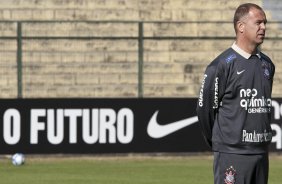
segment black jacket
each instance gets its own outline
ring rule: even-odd
[[[267,152],[269,143],[271,142],[272,132],[270,125],[271,117],[271,96],[274,72],[275,72],[275,67],[272,62],[267,56],[260,52],[259,55],[254,55],[247,59],[238,53],[233,48],[229,48],[220,55],[213,61],[209,65],[206,69],[199,96],[197,108],[197,112],[200,124],[204,135],[207,141],[214,151],[242,154],[258,154]]]

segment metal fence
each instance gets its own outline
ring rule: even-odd
[[[138,81],[138,97],[141,98],[143,97],[143,86],[144,88],[143,80],[144,74],[143,70],[144,60],[144,41],[149,40],[191,40],[195,39],[200,40],[234,40],[234,33],[222,34],[218,29],[217,32],[212,32],[213,30],[209,30],[205,33],[189,33],[189,30],[181,32],[175,31],[165,31],[169,30],[168,25],[187,25],[188,27],[194,25],[202,25],[204,28],[198,28],[199,31],[201,29],[206,30],[205,25],[214,25],[219,27],[219,29],[223,29],[225,25],[232,25],[232,22],[183,22],[185,21],[177,22],[167,22],[145,21],[16,21],[6,21],[0,23],[16,25],[16,35],[8,34],[4,34],[0,35],[0,40],[7,39],[12,40],[16,40],[17,46],[16,56],[17,62],[17,98],[23,98],[23,74],[22,70],[23,66],[23,41],[30,40],[58,40],[62,39],[67,40],[136,40],[138,43],[138,75],[136,76]],[[99,35],[53,35],[31,35],[23,33],[23,27],[28,24],[38,25],[43,24],[59,24],[67,23],[68,24],[81,23],[94,25],[99,24],[133,24],[137,26],[137,33],[132,35],[116,35],[105,35],[107,36]],[[277,27],[271,30],[278,30],[279,34],[275,32],[266,39],[275,40],[282,40],[282,37],[280,33],[281,29]],[[158,31],[155,32],[151,30],[147,31],[149,30],[151,25],[158,26]],[[282,22],[270,22],[271,25],[280,25]],[[211,31],[211,34],[207,32]],[[210,29],[209,27],[206,29]],[[113,32],[116,30],[112,30]]]

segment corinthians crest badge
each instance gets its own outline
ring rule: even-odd
[[[262,63],[263,73],[265,78],[269,80],[271,78],[270,75],[270,67],[264,60]]]
[[[226,170],[225,175],[224,183],[227,184],[235,184],[235,180],[236,170],[232,167],[234,166],[231,166]]]

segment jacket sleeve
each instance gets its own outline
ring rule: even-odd
[[[216,114],[218,110],[224,91],[224,83],[223,81],[225,80],[222,71],[221,73],[217,64],[213,63],[208,66],[205,72],[200,91],[197,107],[197,113],[201,129],[205,139],[209,146],[212,147],[212,130],[214,125],[215,117]]]

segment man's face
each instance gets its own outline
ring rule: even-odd
[[[245,40],[251,44],[257,45],[257,46],[264,42],[263,41],[265,37],[266,26],[266,22],[267,22],[265,14],[263,11],[253,8],[252,8],[249,13],[242,21],[244,25],[243,28],[243,32]]]

